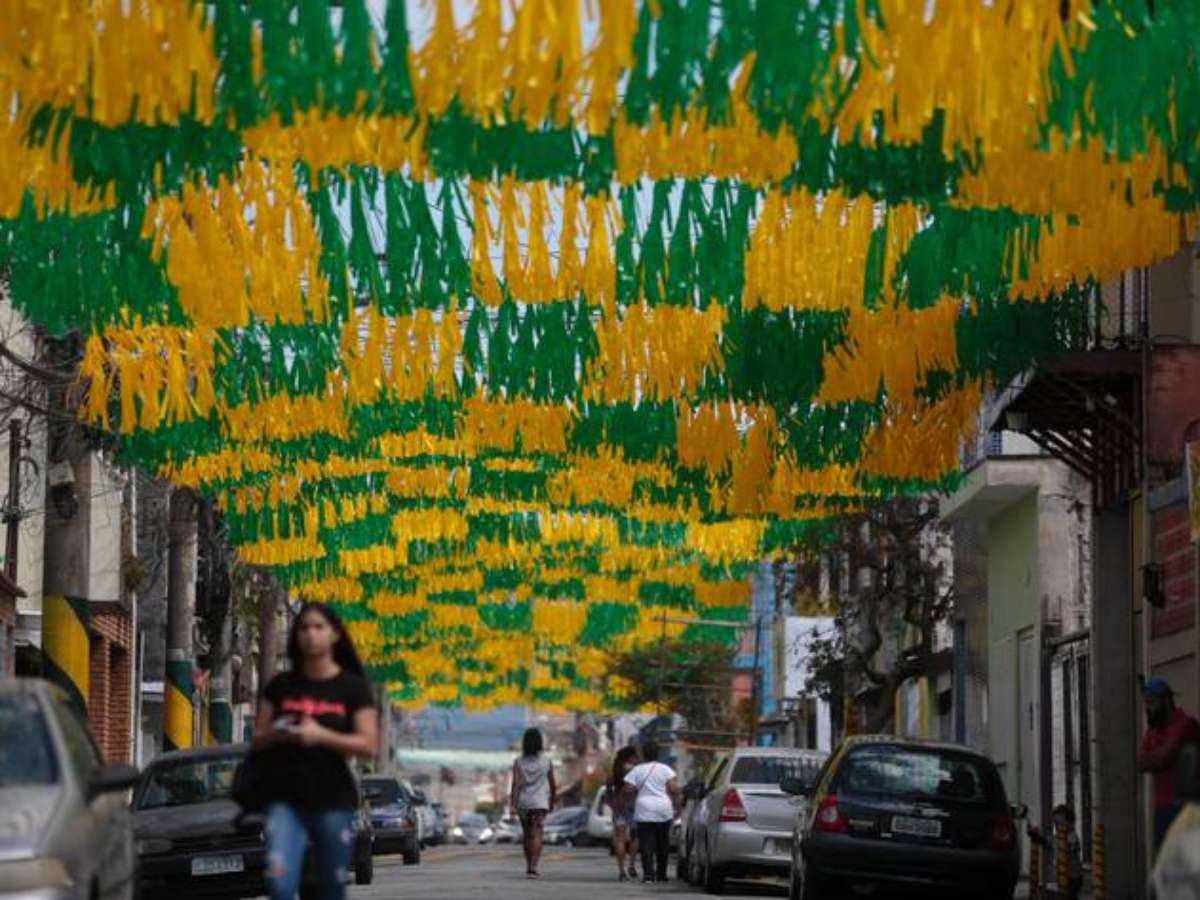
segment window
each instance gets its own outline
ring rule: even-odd
[[[719,782],[723,774],[729,763],[730,757],[723,757],[713,770],[707,784],[707,788],[711,791]]]
[[[236,769],[241,761],[241,757],[228,757],[219,759],[152,766],[138,793],[135,807],[143,809],[189,805],[230,798]]]
[[[0,699],[0,788],[8,787],[50,785],[58,783],[59,773],[53,746],[42,709],[37,700],[32,697],[15,694]]]
[[[787,778],[796,778],[809,783],[813,782],[820,767],[820,760],[791,756],[749,756],[738,759],[733,769],[730,781],[735,784],[766,784],[777,785]]]
[[[55,705],[56,717],[62,731],[68,758],[74,771],[81,780],[87,781],[102,764],[102,757],[89,730],[80,713],[72,707],[60,703]]]
[[[410,798],[402,785],[396,779],[381,778],[363,779],[362,786],[362,791],[369,805],[373,807],[391,805],[401,803],[410,802]]]
[[[852,794],[884,795],[990,807],[1000,804],[1003,797],[995,770],[986,760],[957,752],[889,745],[857,747],[847,755],[837,774],[836,790]]]

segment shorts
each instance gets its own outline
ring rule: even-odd
[[[529,809],[525,810],[520,810],[518,814],[523,828],[525,832],[538,831],[542,829],[543,823],[548,811],[544,809]]]
[[[624,814],[614,813],[612,818],[614,831],[617,829],[624,829],[627,831],[631,830],[633,826],[632,816],[628,814]]]

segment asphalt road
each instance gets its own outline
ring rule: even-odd
[[[655,896],[698,898],[706,895],[677,881],[657,886],[618,882],[615,863],[604,849],[548,848],[541,863],[542,879],[533,881],[526,878],[520,846],[505,845],[477,847],[447,847],[425,850],[420,866],[404,867],[396,856],[377,857],[374,884],[351,888],[347,900],[468,900],[485,897],[494,900],[627,900]],[[730,883],[726,897],[785,897],[786,891],[778,886]]]

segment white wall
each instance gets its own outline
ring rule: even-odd
[[[809,644],[814,637],[827,635],[834,627],[834,620],[830,617],[801,617],[789,616],[784,621],[784,639],[786,654],[786,663],[784,669],[784,696],[793,697],[805,695],[809,669],[808,662]],[[817,749],[829,752],[832,748],[832,725],[830,705],[826,700],[817,699]]]

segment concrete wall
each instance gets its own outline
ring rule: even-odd
[[[1024,758],[1021,749],[1021,730],[1030,727],[1031,718],[1028,709],[1024,709],[1018,682],[1019,640],[1021,633],[1035,630],[1038,624],[1039,600],[1038,496],[1032,493],[996,515],[988,524],[988,594],[989,744],[992,755],[999,767],[1010,799],[1038,808],[1037,796],[1028,794],[1029,775],[1021,770],[1035,764],[1035,759]]]

